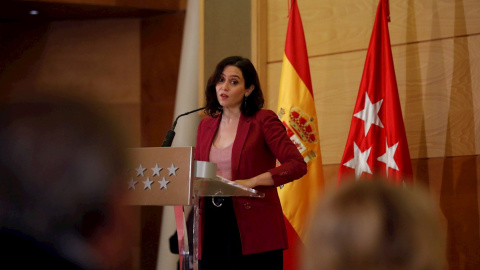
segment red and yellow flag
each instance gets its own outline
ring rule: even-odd
[[[278,115],[285,126],[290,137],[304,157],[308,167],[308,173],[303,177],[279,188],[279,194],[287,227],[289,245],[289,249],[284,252],[284,269],[298,269],[299,262],[297,257],[299,248],[303,245],[308,218],[324,188],[323,170],[320,149],[317,120],[308,60],[305,38],[301,19],[296,0],[291,0],[291,4],[284,56],[283,60],[278,103]]]

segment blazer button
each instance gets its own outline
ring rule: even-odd
[[[246,209],[250,209],[251,208],[251,204],[247,202],[247,203],[244,204],[244,208]]]

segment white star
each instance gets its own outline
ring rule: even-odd
[[[171,167],[167,168],[169,171],[168,177],[169,175],[170,177],[173,173],[174,176],[176,176],[176,170],[177,170],[179,169],[175,167],[173,163],[172,163]]]
[[[143,181],[144,185],[144,190],[148,189],[146,188],[151,189],[151,184],[155,182],[151,181],[150,180],[148,176],[147,179],[148,180]]]
[[[363,110],[354,114],[354,116],[366,122],[364,124],[365,136],[366,136],[372,124],[374,124],[383,128],[383,125],[378,115],[378,113],[380,109],[383,102],[383,99],[382,99],[374,104],[372,104],[369,98],[367,93],[365,93],[366,97],[365,98],[365,106]]]
[[[140,164],[138,168],[134,169],[137,171],[137,175],[135,176],[140,176],[141,174],[142,178],[144,176],[144,172],[146,169],[147,168],[143,168],[141,164]]]
[[[128,189],[135,189],[135,185],[139,182],[133,180],[133,178],[131,178],[129,182],[128,180]]]
[[[371,149],[371,147],[367,150],[363,152],[361,152],[359,148],[354,141],[354,158],[343,164],[345,166],[355,169],[355,174],[357,179],[361,176],[362,172],[366,172],[372,174],[372,173],[369,166],[367,162]]]
[[[386,164],[386,173],[388,177],[388,169],[390,168],[394,169],[398,171],[399,170],[394,158],[395,153],[398,146],[398,142],[394,145],[392,147],[388,147],[388,143],[386,141],[386,153],[376,159]]]
[[[162,181],[158,181],[156,182],[160,183],[160,189],[164,188],[167,189],[167,184],[171,181],[166,181],[165,177],[163,177]]]
[[[155,164],[157,165],[153,168],[151,168],[153,172],[153,173],[152,177],[156,175],[160,176],[160,172],[163,168],[158,167],[158,164]]]

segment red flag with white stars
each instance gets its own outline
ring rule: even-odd
[[[358,94],[352,118],[351,125],[347,142],[340,166],[338,177],[338,183],[351,179],[368,178],[377,176],[384,177],[397,184],[412,182],[412,170],[410,157],[398,92],[393,61],[388,27],[389,17],[388,0],[380,0],[378,6],[374,25]]]

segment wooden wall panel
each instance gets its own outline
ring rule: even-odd
[[[480,38],[472,38],[467,41],[469,41],[468,45],[471,59],[475,59],[476,60],[470,63],[470,72],[472,75],[472,82],[471,86],[473,90],[472,91],[472,102],[474,105],[474,121],[475,137],[480,138],[480,79],[478,75],[480,72],[480,50],[477,48],[480,48]],[[475,142],[476,153],[480,153],[480,139],[477,138]]]
[[[3,93],[8,92],[28,93],[32,91],[65,94],[71,94],[88,98],[104,104],[105,108],[121,123],[130,138],[129,143],[134,146],[140,146],[140,127],[139,123],[140,109],[140,60],[139,19],[126,19],[124,20],[61,21],[41,24],[35,23],[5,23],[0,26],[2,39],[2,50],[0,80],[0,87]]]
[[[182,41],[185,12],[177,12],[141,20],[141,105],[141,128],[142,132],[141,147],[160,147],[167,132],[173,125],[175,100],[176,93]],[[159,241],[165,242],[169,239],[160,239],[162,222],[163,207],[155,206],[141,207],[141,224],[140,269],[145,270],[156,269],[157,265],[159,246]]]
[[[142,89],[141,93],[142,107],[142,147],[157,147],[161,146],[166,133],[171,128],[174,117],[173,113],[174,109],[180,57],[185,12],[164,15],[142,20],[141,27],[141,81]]]
[[[140,146],[141,137],[140,133],[141,123],[140,118],[141,104],[137,103],[118,103],[116,104],[104,104],[103,108],[107,113],[111,115],[126,136],[127,146],[137,147]]]
[[[140,46],[139,35],[139,20],[99,20],[83,22],[79,21],[51,22],[50,32],[43,55],[44,60],[37,64],[37,72],[33,80],[36,85],[55,88],[59,86],[73,86],[84,95],[89,96],[95,99],[115,103],[139,103],[140,99],[139,91],[140,83],[140,65],[139,50]]]
[[[169,10],[185,10],[186,0],[140,0],[142,1],[134,0],[27,0],[33,2],[42,2],[55,3],[68,4],[91,5],[98,5],[120,7],[126,7],[144,9]]]
[[[267,86],[267,65],[265,64],[267,61],[267,35],[264,33],[267,33],[267,1],[259,1],[251,0],[251,60],[253,64],[256,68],[262,88]]]
[[[401,45],[392,47],[401,104],[412,158],[455,156],[479,154],[480,134],[479,126],[480,110],[480,78],[471,74],[478,74],[480,63],[480,35]],[[310,64],[315,101],[318,117],[323,164],[334,164],[340,162],[350,127],[350,123],[359,87],[366,55],[366,50],[310,58]],[[278,99],[279,79],[281,72],[281,62],[268,64],[268,85],[266,89],[267,102],[265,107],[276,110]]]
[[[5,76],[3,81],[9,88],[19,91],[28,91],[32,89],[42,89],[54,92],[61,92],[66,91],[99,100],[114,103],[140,103],[140,62],[139,21],[134,19],[124,20],[67,21],[47,23],[41,42],[30,44],[31,48],[19,53],[16,59],[12,59],[6,68],[10,75],[10,79]],[[29,57],[28,51],[39,46],[41,51],[34,59]],[[15,27],[15,24],[5,23],[4,28]],[[28,66],[16,66],[24,61],[29,62]]]
[[[306,0],[298,2],[307,41],[307,49],[310,56],[314,56],[367,49],[377,5],[379,0],[367,0],[361,1],[339,0],[334,1],[320,0]],[[400,44],[446,38],[450,38],[454,36],[480,33],[480,6],[477,0],[438,1],[434,0],[408,0],[406,1],[390,1],[390,6],[392,22],[390,24],[392,44]],[[288,9],[286,1],[269,0],[268,5],[268,62],[282,61],[286,32]],[[462,23],[468,27],[461,27]]]

